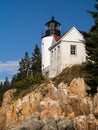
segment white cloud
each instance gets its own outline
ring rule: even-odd
[[[1,62],[0,60],[0,73],[6,73],[4,72],[11,74],[16,74],[18,71],[19,65],[19,61],[13,61]]]

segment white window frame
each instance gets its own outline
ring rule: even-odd
[[[77,55],[77,46],[75,45],[70,45],[70,55],[74,55],[72,56]]]

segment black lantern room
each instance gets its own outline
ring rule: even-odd
[[[60,30],[61,26],[60,28],[60,23],[54,20],[54,17],[52,17],[51,21],[47,22],[45,25],[46,29],[45,30],[46,35],[44,36],[49,36],[53,35],[60,36],[61,34],[60,35]]]

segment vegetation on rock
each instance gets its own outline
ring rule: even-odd
[[[8,90],[12,88],[13,88],[17,89],[16,98],[20,96],[20,95],[23,96],[36,88],[39,84],[43,83],[44,79],[44,78],[41,73],[41,55],[40,50],[37,44],[36,45],[34,49],[34,53],[33,53],[31,58],[30,58],[28,53],[27,50],[24,56],[19,63],[19,69],[17,74],[12,77],[12,81],[10,82],[8,78],[9,77],[6,77],[4,83],[1,83],[0,86],[0,105],[2,104],[3,96],[4,93]]]

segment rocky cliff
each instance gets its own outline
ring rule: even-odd
[[[15,100],[14,97],[16,90],[14,89],[8,91],[4,94],[3,99],[2,107],[0,109],[0,130],[98,130],[98,93],[93,97],[87,94],[86,91],[87,87],[84,82],[85,81],[81,78],[74,78],[70,84],[71,85],[64,84],[63,82],[56,86],[50,81],[41,85],[38,87],[33,91],[22,98],[17,98],[19,99]]]

